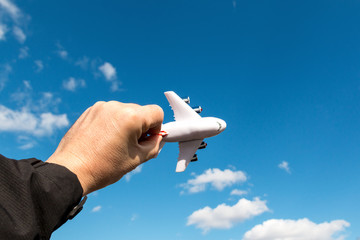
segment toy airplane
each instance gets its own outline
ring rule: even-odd
[[[181,99],[174,91],[169,91],[164,93],[174,113],[175,121],[167,123],[163,125],[160,133],[163,137],[160,147],[160,151],[166,142],[179,142],[179,153],[176,172],[183,172],[191,161],[197,161],[197,155],[195,154],[198,149],[203,149],[208,145],[202,141],[206,138],[214,136],[225,130],[226,126],[226,122],[222,119],[211,117],[206,117],[202,118],[199,114],[202,110],[200,106],[195,109],[191,108],[187,103],[190,103],[190,99]]]

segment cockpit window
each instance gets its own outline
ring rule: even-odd
[[[222,128],[222,127],[221,123],[217,121],[217,122],[219,126],[218,130],[219,132]]]

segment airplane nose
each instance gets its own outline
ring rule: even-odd
[[[221,131],[224,131],[226,129],[227,125],[225,121],[221,119],[221,123],[222,127]]]
[[[224,131],[226,129],[227,125],[225,121],[221,119],[217,118],[216,117],[216,121],[218,125],[218,127],[217,131],[220,132]]]

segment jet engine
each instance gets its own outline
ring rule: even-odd
[[[200,145],[198,149],[205,149],[207,147],[207,143],[206,143],[203,141]]]
[[[194,154],[193,159],[192,157],[191,162],[199,161],[198,160],[197,154]]]
[[[188,98],[184,98],[183,100],[185,103],[190,104],[190,97],[186,97]]]
[[[196,106],[198,107],[194,107],[193,110],[198,113],[201,113],[203,109],[202,108],[201,106]]]

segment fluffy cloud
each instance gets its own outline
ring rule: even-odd
[[[8,64],[3,64],[5,65],[0,65],[0,91],[2,91],[5,86],[6,81],[7,82],[9,74],[11,73],[12,69],[10,65]]]
[[[141,172],[142,171],[142,167],[144,166],[140,165],[132,171],[126,174],[125,176],[125,180],[128,182],[129,182],[132,176]]]
[[[36,70],[34,71],[39,72],[40,72],[44,69],[44,65],[42,61],[40,60],[35,60],[34,62],[36,66]]]
[[[130,220],[133,221],[137,220],[138,219],[138,215],[137,214],[133,214]]]
[[[116,80],[115,80],[111,82],[111,85],[110,90],[113,92],[118,91],[120,90],[121,82],[120,82]]]
[[[24,25],[27,21],[28,19],[23,17],[24,16],[18,7],[10,0],[0,0],[0,40],[5,40],[5,35],[8,31],[8,29],[7,25],[10,25],[13,30],[12,32],[14,36],[20,43],[24,43],[26,39],[26,36],[24,32],[20,27],[20,25]]]
[[[24,43],[26,39],[26,36],[22,29],[17,26],[16,25],[13,29],[13,33],[16,39],[17,39],[19,43]]]
[[[29,56],[29,48],[25,46],[26,47],[20,48],[18,57],[20,58],[18,59],[23,59]]]
[[[7,26],[3,24],[0,23],[0,41],[3,40],[7,39],[5,37],[5,36],[8,30],[7,31]]]
[[[231,206],[224,204],[219,205],[213,209],[208,206],[202,209],[196,211],[191,214],[188,218],[187,225],[194,225],[198,228],[202,229],[205,233],[211,229],[228,229],[232,227],[235,223],[242,222],[255,216],[257,216],[269,210],[266,205],[266,201],[263,201],[258,198],[256,198],[252,201],[242,198],[235,205]]]
[[[240,196],[248,194],[248,192],[244,190],[235,189],[231,191],[230,195],[235,195]]]
[[[2,9],[8,14],[15,20],[17,20],[20,16],[21,12],[18,7],[9,0],[0,0],[0,8]]]
[[[116,79],[116,69],[112,66],[113,65],[107,62],[104,63],[104,64],[99,67],[99,69],[103,74],[106,80],[110,81]]]
[[[290,174],[291,173],[290,168],[288,162],[284,161],[278,165],[279,168],[284,170],[288,173]]]
[[[56,52],[60,58],[64,59],[64,60],[68,58],[68,53],[65,49],[60,43],[56,43],[56,46],[58,49]]]
[[[19,149],[24,150],[30,149],[34,147],[37,143],[34,139],[28,136],[23,136],[21,135],[17,137],[17,142],[20,144]]]
[[[35,111],[40,112],[49,111],[49,109],[57,109],[58,104],[62,101],[61,100],[59,97],[54,96],[54,94],[50,92],[44,92],[40,94],[41,96],[34,104],[34,105],[30,107]]]
[[[84,70],[87,70],[88,66],[89,66],[90,60],[88,57],[84,56],[83,57],[78,59],[75,63],[75,66],[79,66],[80,67]]]
[[[33,148],[35,146],[36,142],[35,141],[31,141],[31,142],[26,143],[20,146],[19,149],[23,150],[27,150]]]
[[[66,59],[68,56],[68,52],[65,50],[59,50],[58,52],[59,56],[63,59]]]
[[[54,94],[50,92],[45,92],[39,93],[33,90],[30,82],[25,80],[21,86],[17,90],[17,91],[11,94],[10,99],[15,102],[16,102],[19,107],[23,109],[27,109],[30,112],[34,112],[38,113],[56,111],[59,103],[62,101],[59,97],[54,96]]]
[[[74,92],[77,88],[81,87],[85,87],[86,85],[85,80],[81,79],[76,79],[73,77],[71,77],[66,80],[63,81],[63,86],[66,90]]]
[[[121,81],[120,83],[117,79],[117,75],[115,67],[113,67],[113,65],[108,62],[106,62],[98,68],[100,71],[104,76],[107,81],[111,82],[111,91],[116,91],[120,90]]]
[[[344,231],[346,227],[350,227],[349,223],[343,220],[334,220],[334,221],[317,224],[311,221],[306,218],[303,219],[296,220],[276,219],[272,219],[266,221],[261,224],[257,225],[249,231],[245,233],[243,240],[269,240],[273,239],[280,240],[297,240],[301,239],[314,240],[339,240],[344,239],[345,236],[339,234]]]
[[[51,135],[54,131],[54,130],[63,128],[69,126],[69,121],[66,114],[57,115],[50,113],[42,113],[38,115],[32,113],[25,109],[18,111],[10,109],[0,104],[0,131],[9,132],[23,132],[38,136]]]
[[[95,207],[90,211],[93,212],[99,212],[101,210],[102,206],[101,207],[100,205]]]
[[[203,174],[197,176],[193,179],[188,180],[187,183],[179,185],[190,193],[196,193],[200,192],[205,191],[207,186],[211,185],[210,186],[219,191],[223,190],[226,187],[233,185],[237,183],[241,183],[246,182],[247,178],[244,172],[240,171],[233,171],[229,169],[226,169],[223,171],[219,169],[215,168],[206,170]]]

